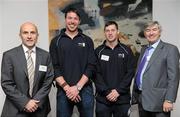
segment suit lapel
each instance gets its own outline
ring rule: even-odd
[[[139,64],[143,57],[146,49],[148,47],[146,46],[142,48],[142,53],[141,51],[142,54],[140,56],[140,60],[138,61],[138,65]]]
[[[152,55],[148,64],[145,70],[145,72],[146,72],[156,59],[157,59],[161,52],[161,50],[163,47],[163,42],[161,40],[159,44]]]
[[[17,55],[16,53],[19,63],[19,64],[22,68],[22,70],[24,70],[26,76],[28,76],[27,69],[27,64],[25,55],[24,51],[22,47],[22,45],[20,45],[17,49]]]
[[[139,65],[144,55],[145,49],[146,51],[147,46],[144,46],[141,50],[140,55],[138,61],[137,65],[138,64]],[[137,74],[137,69],[135,75],[136,77]]]
[[[41,54],[38,48],[36,46],[36,62],[35,69],[34,82],[34,87],[38,79],[39,67],[39,66],[41,63]]]

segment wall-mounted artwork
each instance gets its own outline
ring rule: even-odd
[[[152,19],[152,0],[50,0],[48,1],[49,11],[49,38],[50,40],[55,36],[58,34],[60,29],[65,27],[64,18],[64,12],[67,8],[72,7],[77,8],[80,12],[81,18],[81,22],[80,27],[83,31],[86,34],[92,38],[96,47],[102,43],[105,39],[103,30],[105,22],[109,20],[113,20],[117,22],[119,26],[119,32],[120,30],[119,38],[121,42],[126,44],[131,47],[134,52],[135,53],[140,51],[141,46],[147,44],[146,40],[141,36],[141,30],[144,23]]]

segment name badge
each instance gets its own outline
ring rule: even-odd
[[[46,72],[47,70],[47,66],[41,65],[39,65],[39,71]]]
[[[108,61],[109,61],[109,56],[105,55],[101,55],[101,60]]]

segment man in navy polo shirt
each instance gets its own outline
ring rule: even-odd
[[[128,117],[128,110],[130,106],[130,87],[132,79],[134,75],[135,68],[134,57],[130,48],[119,42],[118,37],[118,26],[116,22],[112,21],[108,21],[105,25],[104,31],[106,39],[103,44],[98,47],[95,51],[98,59],[97,70],[97,72],[95,80],[96,89],[97,93],[96,98],[96,117],[113,117],[124,117]]]
[[[72,8],[71,8],[66,11],[65,16],[65,20],[66,28],[62,29],[59,35],[54,38],[51,42],[50,47],[50,52],[55,72],[55,82],[56,80],[58,90],[57,95],[57,117],[71,117],[73,110],[74,106],[76,105],[80,114],[81,117],[93,117],[94,98],[92,84],[90,78],[92,78],[93,72],[95,70],[96,58],[94,52],[94,47],[93,42],[90,37],[86,36],[82,32],[78,27],[80,23],[80,15],[76,9]]]

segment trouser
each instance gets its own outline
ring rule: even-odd
[[[66,96],[65,92],[63,90],[59,89],[57,93],[57,117],[71,117],[72,115],[74,106],[78,106],[77,107],[80,114],[80,117],[93,117],[94,104],[94,100],[93,89],[91,85],[89,85],[84,87],[83,87],[79,94],[81,98],[81,101],[77,103],[70,101]]]
[[[97,101],[96,104],[96,117],[112,117],[113,114],[113,117],[128,117],[128,109],[130,108],[130,104],[119,104],[107,105],[103,103]]]

